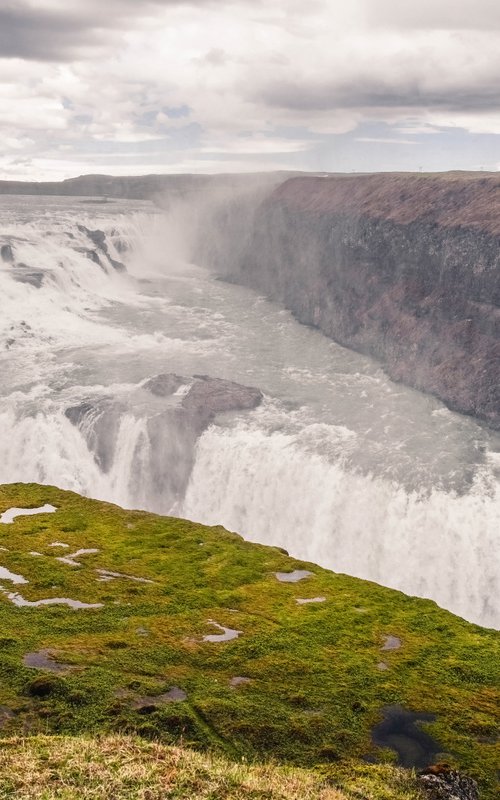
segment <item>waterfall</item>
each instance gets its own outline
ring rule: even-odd
[[[214,426],[202,436],[197,445],[196,460],[181,512],[183,516],[211,525],[221,524],[253,541],[284,547],[295,557],[318,563],[335,571],[374,581],[410,594],[433,599],[439,604],[468,619],[486,626],[500,626],[500,582],[498,566],[498,532],[500,528],[500,509],[498,492],[479,481],[471,491],[461,496],[437,490],[409,493],[397,483],[346,469],[340,460],[333,463],[322,455],[308,452],[299,446],[294,438],[279,432],[269,433],[246,424],[230,430]]]

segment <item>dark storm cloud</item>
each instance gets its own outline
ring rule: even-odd
[[[36,3],[8,2],[0,10],[0,58],[20,58],[30,60],[55,61],[69,61],[82,55],[85,50],[106,43],[111,31],[121,29],[134,17],[142,17],[163,7],[186,5],[207,5],[209,1],[169,0],[110,0],[104,3],[93,0],[69,0],[63,9],[56,10],[42,1]]]
[[[495,82],[490,85],[440,87],[438,78],[434,87],[421,88],[415,80],[400,84],[395,77],[394,82],[362,80],[349,82],[342,84],[316,84],[316,85],[281,82],[269,85],[259,93],[256,99],[271,107],[304,112],[333,111],[343,109],[396,109],[400,108],[442,110],[457,112],[480,112],[500,109],[500,88]]]

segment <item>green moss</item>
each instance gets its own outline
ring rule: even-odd
[[[24,731],[65,734],[132,731],[170,744],[180,738],[196,747],[219,750],[234,758],[271,758],[301,766],[344,764],[368,756],[383,761],[394,757],[371,744],[371,729],[381,718],[381,707],[398,702],[410,710],[434,712],[437,721],[425,726],[452,760],[481,783],[485,797],[493,796],[499,759],[498,727],[500,650],[498,634],[465,622],[432,603],[295,560],[276,548],[252,544],[218,526],[211,528],[181,520],[128,511],[53,488],[33,485],[0,486],[0,512],[13,506],[35,507],[50,503],[59,509],[56,514],[18,518],[12,525],[0,525],[0,564],[30,580],[26,586],[0,582],[9,591],[18,591],[28,600],[62,596],[89,603],[103,603],[102,608],[74,611],[63,606],[18,608],[0,594],[0,704],[16,712],[3,720],[4,736]],[[63,674],[40,673],[23,665],[23,655],[44,649],[70,668]],[[137,698],[162,696],[176,685],[187,693],[187,701],[155,703],[148,713],[138,711]],[[243,632],[239,638],[223,643],[203,642],[203,635],[216,632],[209,620]],[[279,583],[274,572],[309,569],[313,576],[296,584]],[[100,552],[80,557],[81,567],[70,567],[54,558],[82,548],[96,548]],[[99,582],[99,568],[153,581],[141,584],[123,578]],[[402,639],[401,649],[380,653],[384,635]],[[327,602],[298,606],[296,598],[324,596]],[[51,692],[32,691],[37,681],[51,683]],[[235,675],[252,679],[236,688],[230,682]],[[68,543],[69,549],[49,547],[54,540]],[[383,660],[390,668],[380,672],[376,665]]]

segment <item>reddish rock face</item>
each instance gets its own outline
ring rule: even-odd
[[[296,177],[279,186],[252,214],[234,208],[221,222],[221,245],[210,254],[210,260],[234,279],[264,292],[293,311],[299,321],[316,326],[338,342],[379,358],[392,378],[436,395],[454,410],[473,415],[500,429],[500,177],[457,176],[452,174],[429,177],[414,175],[379,175],[320,178]]]

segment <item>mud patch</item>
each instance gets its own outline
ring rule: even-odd
[[[401,639],[395,636],[390,635],[383,637],[384,643],[380,650],[385,651],[391,651],[400,649],[402,645]]]
[[[243,685],[247,685],[252,682],[252,679],[242,676],[236,676],[232,678],[231,677],[230,684],[232,687],[238,687]]]
[[[58,662],[52,657],[51,651],[47,649],[44,649],[37,652],[27,653],[23,658],[23,663],[25,667],[36,669],[43,670],[58,674],[66,672],[73,668],[69,665]]]
[[[155,696],[143,696],[134,701],[133,708],[141,713],[152,713],[163,705],[175,702],[183,702],[187,700],[187,695],[185,691],[175,685],[166,693]]]
[[[297,597],[296,602],[298,605],[302,605],[318,603],[322,603],[326,602],[326,598],[324,597],[315,597],[313,598],[298,598]]]

